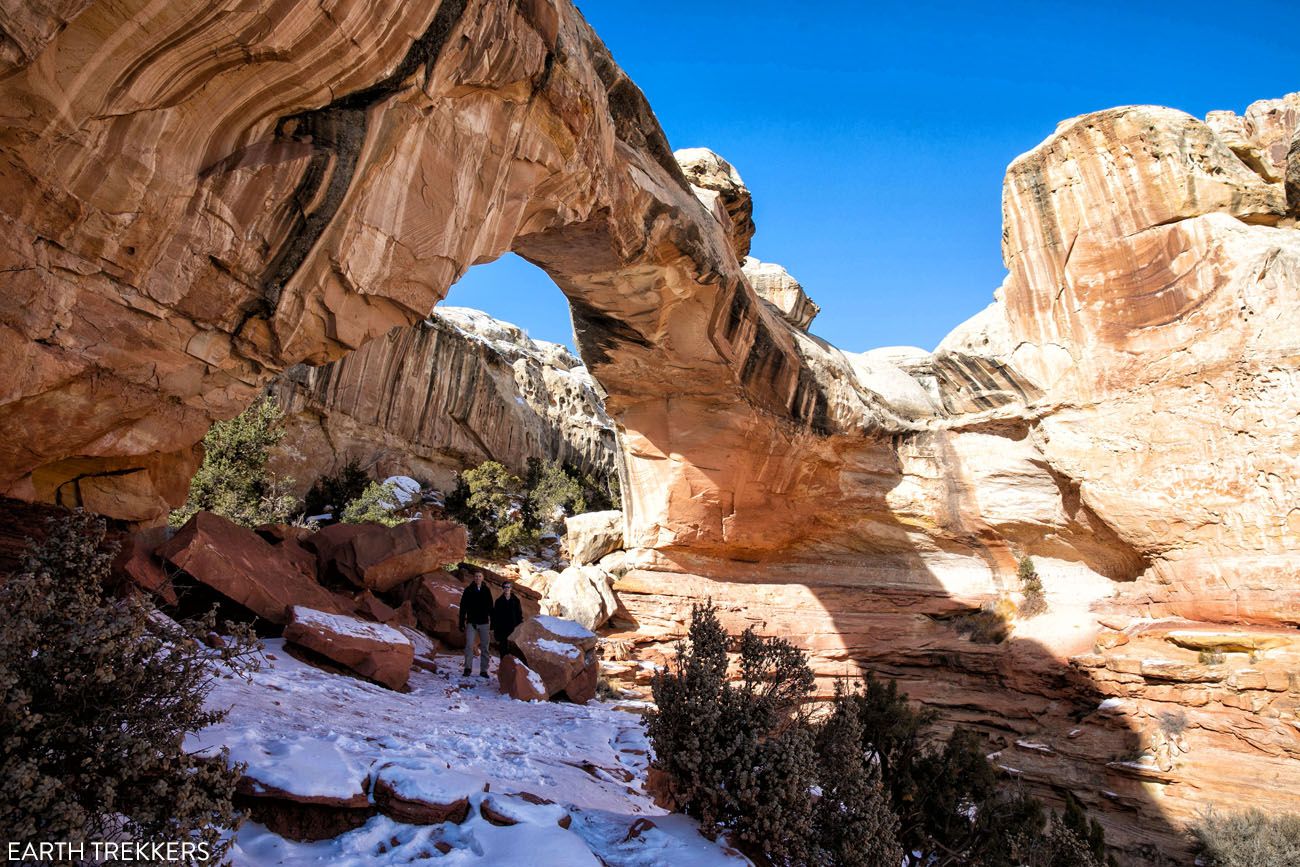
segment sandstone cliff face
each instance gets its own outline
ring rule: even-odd
[[[956,329],[934,353],[898,347],[852,356],[795,334],[829,406],[864,407],[859,436],[839,430],[811,440],[771,438],[746,468],[702,457],[676,501],[652,517],[635,494],[655,484],[634,476],[630,539],[648,530],[627,560],[637,567],[615,585],[646,653],[667,649],[649,636],[680,636],[689,600],[710,597],[722,604],[734,627],[755,626],[805,640],[823,677],[867,666],[889,673],[951,720],[987,730],[1006,771],[1046,790],[1081,789],[1091,807],[1109,813],[1108,836],[1139,860],[1186,848],[1173,832],[1207,804],[1240,805],[1261,780],[1293,810],[1300,787],[1299,688],[1292,671],[1300,653],[1300,561],[1297,557],[1300,381],[1300,240],[1285,168],[1296,165],[1294,96],[1251,107],[1256,121],[1233,147],[1194,117],[1155,107],[1117,109],[1066,121],[1049,140],[1011,164],[1004,194],[1004,253],[1010,274],[990,307]],[[974,645],[953,627],[977,605],[1022,598],[1014,572],[1019,554],[1032,555],[1047,587],[1048,614],[1014,621],[1013,639],[1002,645]],[[1272,155],[1271,167],[1238,156],[1247,147]]]
[[[562,346],[530,339],[518,328],[471,309],[439,307],[427,321],[392,331],[339,360],[319,367],[296,366],[277,379],[272,390],[286,414],[286,435],[271,463],[280,477],[293,477],[301,493],[320,475],[336,472],[352,458],[379,476],[412,475],[447,491],[459,470],[493,459],[522,474],[530,458],[561,461],[599,475],[615,475],[618,467],[614,430],[594,384],[578,359]]]
[[[617,587],[648,651],[680,632],[690,601],[711,595],[737,624],[749,622],[803,641],[823,678],[874,667],[956,722],[985,730],[1005,767],[1044,794],[1069,786],[1102,815],[1111,840],[1139,859],[1144,846],[1183,852],[1177,828],[1203,806],[1267,785],[1279,806],[1300,810],[1295,681],[1297,605],[1297,411],[1300,164],[1289,97],[1234,122],[1139,106],[1075,118],[1010,167],[1003,201],[1008,275],[992,306],[930,353],[905,350],[844,354],[798,327],[808,312],[764,301],[740,264],[752,233],[737,173],[705,158],[689,185],[644,99],[568,2],[467,0],[414,4],[117,3],[91,1],[4,12],[0,88],[0,272],[0,420],[20,435],[0,443],[0,493],[79,504],[145,523],[181,497],[201,434],[294,364],[323,364],[425,317],[465,269],[511,249],[546,269],[570,300],[581,357],[600,386],[622,442],[628,572]],[[1017,623],[1010,643],[980,646],[959,635],[951,618],[1001,596],[1016,597],[1015,556],[1031,553],[1046,584],[1049,614]],[[1200,661],[1200,644],[1224,650],[1223,663]]]

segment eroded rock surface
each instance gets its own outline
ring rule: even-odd
[[[443,490],[450,490],[459,471],[489,459],[523,475],[530,458],[558,461],[602,477],[617,474],[615,432],[594,383],[579,360],[561,345],[532,340],[518,328],[467,308],[438,307],[428,320],[392,331],[339,360],[322,366],[296,365],[277,380],[272,390],[287,415],[287,432],[270,463],[279,476],[295,479],[300,494],[319,476],[336,472],[352,458],[379,475],[414,474]]]
[[[216,9],[197,1],[50,3],[24,16],[3,45],[0,224],[0,419],[23,435],[0,443],[0,491],[25,499],[87,506],[132,522],[155,522],[181,495],[210,421],[234,415],[272,378],[298,363],[322,364],[426,316],[465,269],[511,249],[546,269],[571,301],[578,347],[619,431],[629,550],[617,589],[651,654],[680,633],[691,601],[713,597],[731,623],[792,636],[811,651],[822,681],[868,667],[898,678],[914,697],[987,734],[1003,765],[1042,795],[1073,787],[1126,853],[1185,851],[1179,827],[1210,802],[1237,798],[1242,780],[1264,781],[1279,808],[1300,809],[1295,723],[1296,691],[1278,647],[1207,674],[1182,646],[1152,657],[1146,618],[1272,634],[1300,626],[1298,465],[1300,236],[1294,224],[1300,179],[1291,99],[1208,124],[1167,108],[1127,107],[1074,118],[1009,168],[1004,195],[1004,260],[1010,273],[990,307],[931,353],[846,354],[809,335],[756,292],[740,265],[751,233],[733,169],[683,173],[645,101],[569,2],[470,0],[325,9],[239,0]],[[1047,591],[1048,614],[1015,623],[1010,643],[981,646],[958,634],[953,619],[999,597],[1017,600],[1016,557],[1033,555]],[[1187,725],[1156,725],[1181,710]]]

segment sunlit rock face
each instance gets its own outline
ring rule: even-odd
[[[427,321],[394,330],[337,361],[318,367],[296,365],[274,382],[273,393],[286,413],[286,435],[273,456],[271,467],[281,478],[293,478],[299,494],[321,475],[337,472],[352,459],[376,476],[412,475],[443,490],[450,490],[460,470],[493,459],[522,475],[531,458],[556,461],[599,477],[617,476],[618,468],[614,424],[605,413],[596,385],[576,357],[561,345],[531,339],[519,328],[468,308],[439,307]]]
[[[642,96],[568,2],[451,0],[427,4],[124,3],[54,3],[6,15],[0,51],[0,221],[0,416],[13,434],[0,443],[0,493],[81,505],[133,522],[152,523],[182,497],[200,436],[294,364],[322,365],[424,319],[467,268],[512,250],[547,270],[571,301],[579,351],[619,431],[629,569],[616,588],[649,653],[680,632],[691,602],[711,596],[731,623],[788,635],[810,650],[821,679],[873,667],[955,722],[985,731],[999,764],[1047,797],[1073,787],[1131,859],[1147,847],[1184,852],[1179,827],[1207,803],[1237,803],[1264,784],[1280,807],[1300,808],[1295,738],[1297,589],[1297,296],[1300,277],[1294,99],[1207,124],[1168,109],[1127,107],[1073,119],[1009,168],[1004,195],[1004,259],[1010,273],[992,305],[930,352],[902,349],[846,354],[805,331],[806,316],[763,297],[741,266],[751,232],[738,173],[708,159],[684,173]],[[988,601],[1019,598],[1015,559],[1032,555],[1047,591],[1048,614],[1015,622],[1008,643],[972,644],[954,618]]]

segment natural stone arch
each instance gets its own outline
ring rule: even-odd
[[[0,447],[0,482],[11,495],[78,502],[130,520],[154,520],[180,497],[196,456],[190,449],[213,419],[235,414],[276,373],[297,362],[325,362],[427,312],[469,266],[515,247],[548,270],[574,302],[585,354],[615,402],[646,396],[651,386],[723,405],[742,401],[798,428],[827,427],[827,411],[790,340],[752,300],[722,226],[693,197],[647,104],[570,3],[535,0],[516,5],[446,0],[424,10],[395,2],[363,15],[351,5],[327,21],[238,2],[214,9],[202,3],[89,5],[50,28],[37,62],[20,61],[0,90],[0,105],[20,121],[2,133],[11,180],[2,257],[11,277],[2,316],[11,370],[27,374],[9,383],[2,415],[30,438]]]
[[[1181,844],[1143,789],[1151,782],[1105,766],[1108,746],[1130,734],[1124,718],[1074,740],[1055,695],[1092,699],[1097,688],[1133,690],[1146,715],[1184,687],[1145,683],[1140,656],[1066,651],[1055,638],[997,652],[963,643],[941,620],[991,597],[1014,569],[1014,545],[1071,565],[1067,579],[1134,579],[1100,616],[1129,623],[1147,613],[1288,628],[1295,625],[1295,446],[1271,419],[1295,415],[1294,311],[1300,250],[1292,224],[1299,148],[1270,133],[1268,178],[1257,145],[1222,139],[1183,114],[1140,108],[1076,118],[1012,167],[1006,203],[1008,281],[998,302],[926,360],[949,419],[903,411],[859,376],[882,371],[788,327],[745,286],[723,215],[695,201],[643,99],[568,1],[447,0],[428,6],[392,1],[266,6],[254,0],[102,3],[73,0],[52,12],[4,9],[0,91],[0,273],[0,422],[0,490],[27,499],[63,498],[130,520],[155,520],[182,495],[196,443],[213,419],[233,415],[285,366],[330,360],[428,312],[464,269],[513,249],[546,268],[574,304],[582,351],[625,429],[637,567],[621,589],[651,617],[710,594],[727,602],[730,617],[802,638],[823,675],[848,673],[864,659],[902,676],[948,716],[1004,738],[1025,778],[1044,788],[1063,779],[1090,792],[1119,843]],[[1267,779],[1283,792],[1294,779],[1294,745],[1227,735],[1185,760],[1197,773],[1160,769],[1155,784],[1232,794]],[[1176,423],[1199,388],[1220,411],[1155,444],[1146,433],[1156,404]],[[1019,747],[1015,735],[1037,725],[1058,736],[1059,754]],[[1257,672],[1245,703],[1282,707],[1272,681]],[[1201,793],[1162,801],[1181,819],[1193,815]],[[1242,731],[1264,730],[1278,719],[1238,709]],[[1243,446],[1228,400],[1258,422]],[[1084,599],[1082,642],[1103,631]],[[1132,645],[1167,650],[1165,638],[1136,635]],[[1215,335],[1186,353],[1187,333]],[[1115,225],[1113,200],[1135,221]],[[1118,816],[1136,809],[1148,829]],[[1177,486],[1194,509],[1164,494]],[[1153,682],[1179,672],[1156,666]]]

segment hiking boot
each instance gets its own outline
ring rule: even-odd
[[[486,671],[480,671],[480,672],[479,676],[482,678],[486,678],[490,677],[489,673]]]
[[[472,672],[470,668],[465,668],[463,672],[463,677],[467,677],[471,676]]]

